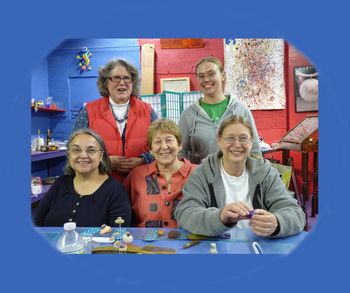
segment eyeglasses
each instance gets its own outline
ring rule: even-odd
[[[126,83],[130,83],[132,81],[131,77],[127,76],[113,76],[108,79],[113,82],[118,84],[122,80]]]
[[[196,76],[198,80],[200,80],[201,81],[207,79],[205,78],[211,79],[211,80],[215,78],[218,73],[217,71],[212,70],[210,71],[206,74],[203,74],[201,73]]]
[[[99,152],[103,150],[93,148],[89,148],[85,150],[86,155],[87,155],[91,157],[96,155],[98,151]],[[75,156],[77,156],[82,154],[84,150],[81,149],[76,147],[72,147],[74,148],[68,149],[70,153],[74,155]]]
[[[246,136],[242,136],[238,137],[228,136],[230,137],[223,137],[223,141],[224,140],[226,144],[231,145],[235,143],[237,140],[240,144],[244,145],[249,143],[250,139],[250,138]]]

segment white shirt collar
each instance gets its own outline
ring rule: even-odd
[[[121,108],[126,107],[129,105],[130,99],[125,103],[123,104],[118,104],[115,102],[114,101],[110,96],[109,99],[109,103],[110,103],[112,107],[117,107]]]

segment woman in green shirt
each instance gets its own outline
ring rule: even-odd
[[[180,118],[179,125],[181,129],[183,137],[183,146],[180,155],[188,159],[193,163],[200,164],[202,160],[210,154],[214,153],[218,150],[216,140],[217,131],[222,121],[228,116],[232,114],[242,116],[251,124],[256,138],[253,143],[252,152],[261,154],[256,126],[252,115],[249,109],[245,106],[237,99],[231,96],[225,96],[224,92],[226,77],[222,63],[217,57],[207,57],[202,59],[196,64],[195,71],[198,83],[203,97],[187,108],[182,114]]]

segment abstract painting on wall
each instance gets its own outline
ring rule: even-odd
[[[225,39],[225,70],[227,78],[226,82],[225,93],[230,94],[237,98],[252,110],[284,109],[286,105],[286,100],[284,74],[284,39]]]

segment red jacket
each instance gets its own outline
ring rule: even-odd
[[[182,198],[182,188],[191,173],[198,166],[185,159],[181,159],[184,163],[181,168],[172,175],[171,182],[168,183],[163,176],[159,173],[156,160],[147,165],[138,166],[132,170],[123,182],[125,187],[129,194],[132,206],[133,216],[133,226],[142,227],[157,227],[172,228],[177,227],[177,223],[174,217],[174,212],[178,203]],[[171,184],[171,190],[169,191],[170,186],[167,184]]]
[[[120,133],[118,128],[109,103],[109,97],[103,97],[94,101],[87,103],[86,107],[87,109],[89,123],[89,127],[98,133],[104,141],[109,155],[123,156],[128,157],[138,157],[143,153],[148,151],[147,136],[147,132],[151,122],[151,106],[135,97],[136,96],[131,96],[130,101],[130,105],[125,132],[125,144],[123,145]],[[113,171],[112,176],[121,182],[126,175]]]

